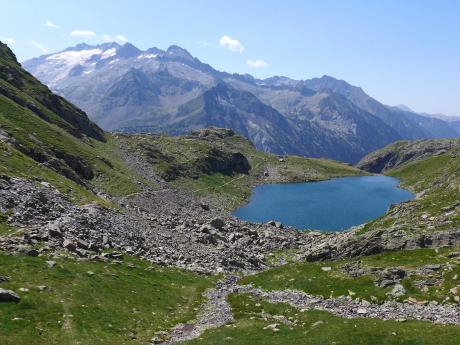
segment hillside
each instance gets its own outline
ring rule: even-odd
[[[14,55],[5,44],[0,45],[0,143],[2,150],[0,172],[4,174],[11,174],[53,181],[60,190],[72,193],[74,197],[82,201],[98,199],[88,190],[99,189],[104,192],[113,192],[110,185],[104,185],[102,179],[117,179],[124,184],[124,188],[136,188],[130,180],[130,177],[117,154],[109,135],[105,134],[99,127],[89,120],[86,114],[61,97],[54,94],[45,86],[21,68]]]
[[[105,129],[129,132],[164,132],[176,135],[211,126],[229,128],[244,136],[255,144],[259,150],[280,154],[293,154],[311,157],[326,158],[355,163],[366,154],[397,140],[407,139],[444,138],[456,137],[460,134],[452,125],[440,119],[422,116],[406,110],[382,104],[368,95],[360,88],[328,76],[306,80],[296,80],[284,77],[257,79],[249,75],[231,74],[219,71],[202,62],[181,47],[171,46],[166,50],[151,48],[143,51],[130,44],[106,43],[99,45],[80,44],[60,52],[46,55],[23,62],[24,67],[59,94],[64,96],[85,110],[95,122]]]
[[[460,140],[431,140],[427,141],[401,142],[391,145],[364,158],[357,166],[372,172],[383,172],[388,175],[400,178],[402,186],[414,192],[417,196],[414,201],[395,206],[388,214],[366,226],[365,230],[369,230],[383,227],[401,230],[408,232],[423,233],[457,229],[460,224],[460,207],[458,197],[460,182],[459,168],[460,164]]]

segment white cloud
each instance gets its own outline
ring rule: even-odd
[[[70,36],[88,36],[86,37],[94,36],[95,34],[93,31],[89,30],[72,30],[74,31],[70,32]]]
[[[243,46],[238,40],[230,38],[232,37],[225,35],[221,37],[219,41],[220,46],[221,46],[231,51],[240,53],[244,51],[244,47]]]
[[[11,45],[16,44],[16,42],[14,38],[8,37],[0,37],[0,41],[1,41],[7,44]]]
[[[108,34],[104,34],[100,37],[105,41],[110,42],[114,42],[114,41],[122,43],[124,43],[128,42],[128,40],[126,36],[121,34],[113,36]]]
[[[101,38],[105,41],[110,42],[115,40],[112,36],[107,34],[103,34],[102,36],[101,34]]]
[[[128,40],[126,36],[119,34],[120,35],[116,35],[115,37],[118,41],[123,42],[128,42]]]
[[[44,53],[47,53],[48,51],[43,45],[36,41],[32,41],[31,44]]]
[[[268,67],[268,65],[265,61],[260,59],[254,60],[249,59],[249,60],[246,61],[247,65],[254,68],[261,68]]]
[[[59,26],[53,23],[53,22],[49,20],[48,19],[45,23],[46,26],[52,28],[58,28]]]
[[[209,45],[209,43],[205,41],[201,41],[199,39],[196,43],[198,44],[196,45],[204,46],[205,46],[205,47]]]

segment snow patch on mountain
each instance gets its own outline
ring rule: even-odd
[[[157,54],[149,54],[145,53],[140,55],[139,54],[138,59],[153,59],[157,57],[159,55]]]

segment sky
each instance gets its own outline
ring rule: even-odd
[[[179,45],[201,60],[217,69],[233,73],[249,73],[260,79],[281,74],[298,80],[329,75],[360,87],[377,100],[390,105],[405,104],[417,112],[440,113],[448,115],[460,115],[460,1],[454,0],[326,0],[322,1],[296,0],[205,0],[114,0],[110,1],[94,0],[39,0],[0,0],[3,15],[0,24],[0,40],[10,46],[20,61],[44,54],[59,51],[82,42],[95,44],[107,41],[129,42],[142,49],[153,47],[164,49],[173,44]]]

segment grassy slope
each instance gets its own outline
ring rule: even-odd
[[[49,89],[20,67],[11,51],[4,45],[0,43],[0,133],[9,137],[9,144],[0,143],[0,172],[4,174],[37,178],[51,182],[63,192],[72,191],[70,195],[75,201],[83,203],[99,199],[86,190],[95,187],[109,194],[116,195],[128,194],[139,190],[138,183],[141,179],[130,171],[122,161],[117,145],[109,134],[105,133],[89,120],[83,112],[62,98],[51,93]],[[49,169],[33,161],[54,167]]]
[[[363,266],[373,268],[401,267],[407,269],[412,269],[429,264],[451,264],[451,269],[444,271],[441,284],[432,286],[428,291],[424,292],[414,286],[413,281],[425,277],[414,277],[406,278],[401,282],[407,289],[407,294],[399,298],[403,300],[411,296],[420,300],[431,300],[444,301],[447,296],[452,302],[453,294],[448,290],[460,284],[460,260],[448,258],[447,255],[459,248],[442,248],[438,250],[426,249],[385,253],[363,257],[342,260],[331,262],[303,262],[291,263],[270,269],[252,276],[248,276],[240,280],[240,284],[249,284],[269,290],[297,289],[313,295],[320,295],[324,297],[335,297],[348,295],[351,290],[354,298],[363,298],[369,301],[374,300],[379,301],[387,299],[386,293],[390,290],[378,287],[374,284],[375,276],[369,275],[354,278],[347,275],[340,269],[344,264],[359,263]],[[321,267],[331,267],[331,271],[323,271]]]
[[[368,318],[344,319],[322,311],[307,311],[303,312],[284,304],[272,304],[250,296],[240,295],[231,295],[229,299],[236,316],[236,322],[230,326],[208,331],[196,340],[187,342],[183,345],[218,345],[227,344],[250,345],[280,345],[288,344],[321,345],[404,345],[450,345],[458,343],[460,335],[460,327],[447,325],[436,325],[428,322],[414,321],[408,321],[403,323],[394,321],[384,321]],[[277,321],[273,316],[284,316],[295,323],[290,326]],[[264,327],[277,323],[279,331],[275,332]]]
[[[170,161],[163,160],[156,162],[150,162],[155,170],[161,173],[167,171],[172,164],[177,165],[187,166],[192,172],[197,169],[196,165],[211,147],[216,147],[226,151],[242,153],[248,160],[251,166],[250,174],[236,174],[232,175],[219,173],[207,174],[197,174],[200,176],[180,177],[170,182],[175,186],[192,191],[199,195],[211,194],[226,199],[229,208],[239,205],[247,200],[253,185],[264,182],[293,182],[322,180],[333,177],[357,175],[363,173],[358,170],[345,164],[334,161],[322,159],[310,159],[293,156],[285,158],[285,162],[280,162],[278,156],[256,150],[247,140],[240,136],[235,135],[213,140],[208,140],[194,136],[171,137],[164,135],[138,135],[130,137],[120,136],[117,138],[124,142],[132,151],[145,156],[145,151],[141,146],[147,144],[171,159]],[[271,174],[266,178],[262,177],[265,170]]]
[[[57,259],[57,266],[48,269],[44,257],[10,256],[0,253],[0,275],[7,275],[12,279],[0,287],[13,290],[21,294],[21,301],[17,303],[0,304],[0,343],[13,345],[54,344],[96,344],[144,344],[153,336],[154,332],[172,327],[177,323],[193,319],[203,291],[214,283],[216,278],[196,275],[190,272],[156,266],[149,266],[147,262],[134,258],[127,258],[120,264],[112,264],[90,261],[77,261],[66,259]],[[42,285],[48,286],[42,292],[36,287]],[[18,288],[28,288],[29,292],[21,292]],[[95,275],[89,275],[87,271],[92,271]]]
[[[455,207],[460,201],[460,176],[459,172],[460,166],[460,140],[457,145],[443,154],[412,160],[385,172],[385,174],[401,179],[401,186],[417,194],[417,198],[402,207],[408,211],[399,213],[397,217],[388,213],[365,226],[362,232],[380,228],[384,228],[396,225],[408,232],[437,231],[460,227],[460,209]]]

